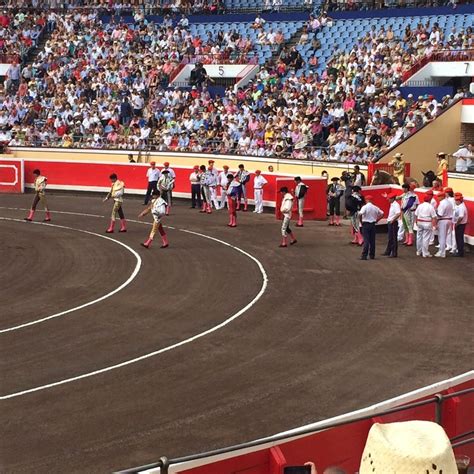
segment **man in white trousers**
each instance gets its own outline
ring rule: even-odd
[[[429,251],[429,245],[432,237],[433,231],[436,226],[436,212],[431,203],[432,196],[429,193],[424,196],[424,202],[418,206],[415,212],[415,221],[417,225],[416,244],[417,254],[418,256],[422,255],[424,259],[432,257]]]
[[[212,175],[209,186],[210,196],[211,201],[215,209],[218,210],[220,209],[220,204],[217,198],[217,187],[219,183],[219,175],[218,171],[214,167],[215,160],[208,160],[208,170]]]
[[[454,211],[453,207],[450,201],[446,200],[446,194],[443,190],[442,192],[438,193],[439,204],[437,209],[438,223],[438,237],[440,246],[438,251],[435,255],[435,257],[446,258],[446,249],[448,230],[452,223]]]
[[[254,194],[255,208],[254,213],[263,213],[263,191],[264,187],[268,182],[261,174],[261,170],[255,170],[254,187]]]
[[[225,165],[223,167],[223,171],[220,172],[218,176],[218,184],[220,187],[221,191],[220,200],[220,204],[219,209],[223,209],[226,207],[227,201],[228,178],[229,170],[229,166]]]
[[[456,255],[457,250],[455,234],[454,230],[455,224],[455,219],[453,213],[453,221],[451,225],[448,230],[448,233],[446,247],[446,251],[451,251],[449,252]],[[451,202],[454,211],[456,206],[453,189],[451,187],[447,187],[443,189],[446,194],[446,199]]]
[[[434,193],[432,189],[431,189],[426,192],[426,195],[429,195],[431,199],[430,203],[435,211],[436,212],[438,206],[438,202],[434,195]],[[435,236],[439,235],[438,234],[437,225],[433,230],[429,245],[433,245],[435,241]]]

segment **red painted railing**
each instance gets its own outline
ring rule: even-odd
[[[474,60],[474,52],[473,48],[468,50],[439,50],[432,53],[422,58],[415,63],[409,70],[404,73],[402,77],[402,81],[405,82],[417,72],[430,62],[434,62],[435,61],[440,62],[463,61],[470,61]]]

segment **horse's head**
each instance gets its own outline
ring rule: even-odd
[[[376,185],[381,184],[381,177],[380,170],[375,170],[374,175],[373,173],[372,179],[370,185]]]
[[[392,184],[393,182],[393,178],[391,174],[386,171],[382,170],[376,170],[373,175],[373,176],[372,180],[370,184],[373,185]]]
[[[435,172],[431,170],[427,172],[426,173],[422,171],[423,177],[423,186],[426,187],[432,187],[432,184],[435,179],[436,179],[436,174],[434,173]]]

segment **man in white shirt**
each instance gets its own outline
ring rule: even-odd
[[[147,179],[147,189],[144,201],[144,205],[148,205],[153,191],[157,190],[157,183],[160,176],[160,172],[158,168],[156,168],[156,162],[150,162],[150,166],[147,171],[146,175]]]
[[[369,254],[370,259],[375,259],[376,224],[383,216],[383,211],[372,203],[373,197],[370,195],[365,196],[366,204],[359,210],[359,218],[362,225],[362,233],[364,240],[363,250],[360,259],[366,261]]]
[[[191,186],[191,194],[192,208],[196,208],[196,203],[199,209],[202,205],[201,196],[200,177],[199,170],[199,166],[195,165],[189,177],[190,182]]]
[[[455,193],[454,195],[456,204],[454,213],[455,219],[455,232],[457,247],[457,252],[454,256],[460,257],[464,257],[464,238],[465,228],[468,221],[468,214],[466,206],[463,201],[463,195],[460,193]]]
[[[220,204],[219,208],[224,209],[227,203],[227,192],[229,181],[228,177],[229,173],[229,166],[225,165],[223,167],[223,171],[220,172],[218,176],[218,184],[220,187],[221,191],[220,200]]]
[[[213,205],[216,210],[220,210],[220,204],[218,201],[217,196],[218,176],[218,171],[214,167],[215,160],[209,160],[208,163],[209,167],[208,170],[211,174],[211,177],[209,181],[210,198]]]
[[[169,190],[167,195],[169,207],[170,208],[172,204],[172,194],[173,196],[172,189],[173,191],[175,185],[176,175],[175,171],[171,168],[170,167],[170,163],[168,162],[164,162],[163,164],[163,168],[161,171],[162,174],[166,169],[168,172],[170,177],[172,178],[173,182],[173,187]]]
[[[255,208],[254,213],[263,213],[263,188],[268,182],[261,174],[261,170],[255,170],[254,187],[254,194]]]
[[[387,218],[388,230],[388,241],[387,246],[385,252],[381,255],[387,256],[390,258],[396,258],[398,255],[398,241],[397,237],[398,233],[398,220],[401,215],[401,209],[400,204],[396,201],[397,195],[396,193],[391,193],[386,196],[390,203],[389,213]]]
[[[448,232],[449,228],[452,224],[452,222],[454,211],[452,204],[446,197],[446,193],[443,191],[437,194],[440,201],[437,209],[438,223],[438,228],[439,250],[435,255],[435,257],[446,258],[446,245]]]
[[[283,216],[283,220],[281,228],[282,238],[280,245],[280,247],[287,247],[288,235],[290,236],[290,245],[297,243],[297,241],[290,227],[290,223],[292,214],[293,202],[293,196],[289,192],[287,187],[282,187],[279,192],[283,195],[280,210]]]
[[[452,156],[456,158],[456,172],[467,172],[472,163],[472,160],[474,156],[474,144],[470,143],[467,147],[463,145],[460,146],[459,150],[455,152]]]
[[[455,234],[454,229],[455,219],[454,215],[455,205],[454,190],[450,187],[444,187],[444,191],[446,194],[446,199],[451,203],[453,210],[453,219],[451,224],[448,228],[447,238],[446,245],[446,251],[450,251],[450,253],[455,254],[457,250]]]
[[[433,231],[436,226],[436,212],[431,203],[432,195],[427,193],[424,197],[424,202],[418,206],[415,212],[415,220],[417,227],[416,241],[417,255],[421,255],[425,258],[429,258],[433,256],[429,253],[429,245],[432,237]]]

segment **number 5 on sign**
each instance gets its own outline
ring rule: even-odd
[[[219,66],[218,72],[221,77],[224,75],[224,68],[223,66]]]

